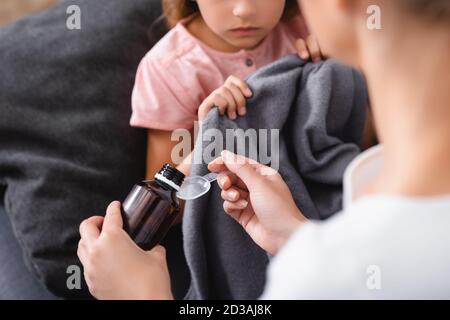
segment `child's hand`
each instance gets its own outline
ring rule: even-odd
[[[226,81],[224,85],[214,91],[203,101],[198,110],[199,121],[204,120],[209,112],[214,107],[218,107],[222,116],[227,112],[230,119],[235,120],[238,114],[243,117],[246,113],[246,98],[251,98],[252,93],[246,82],[234,76],[230,76]]]
[[[84,267],[85,279],[93,296],[100,299],[173,299],[170,287],[170,280],[164,248],[159,246],[148,252],[143,251],[137,246],[123,229],[119,202],[113,202],[109,206],[105,217],[92,217],[82,222],[80,229],[81,238],[78,248],[78,256]]]
[[[305,39],[307,40],[302,39],[298,39],[295,44],[298,52],[298,54],[301,58],[306,60],[310,58],[315,62],[316,62],[320,61],[323,57],[319,44],[315,36],[311,35],[310,35]]]

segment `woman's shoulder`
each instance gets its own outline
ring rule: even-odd
[[[450,237],[447,227],[450,223],[450,197],[444,198],[416,199],[382,195],[367,197],[358,201],[343,212],[324,222],[311,222],[298,230],[275,258],[270,267],[269,274],[268,290],[265,295],[266,299],[282,297],[288,299],[318,298],[329,299],[404,297],[415,290],[403,290],[409,287],[413,288],[418,283],[431,290],[429,280],[433,277],[443,278],[443,274],[434,274],[434,270],[428,266],[433,265],[436,270],[448,270],[450,266],[450,255],[448,248]],[[383,278],[383,285],[391,290],[377,290],[376,280],[382,274],[393,276]],[[427,292],[416,292],[414,296],[419,297]],[[417,263],[425,260],[429,265]],[[450,285],[448,280],[444,286]]]

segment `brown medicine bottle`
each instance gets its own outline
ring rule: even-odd
[[[186,176],[168,163],[155,175],[155,180],[143,181],[135,185],[125,200],[122,205],[122,215],[124,223],[124,228],[137,245],[144,250],[150,250],[162,240],[169,230],[172,224],[180,212],[180,202],[176,195],[185,177]]]

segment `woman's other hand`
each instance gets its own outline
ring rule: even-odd
[[[164,248],[159,246],[147,252],[142,250],[137,246],[123,229],[120,203],[115,201],[108,206],[105,218],[98,216],[92,217],[82,222],[80,226],[81,239],[78,246],[78,256],[84,267],[85,279],[92,295],[98,299],[139,299],[160,300],[173,299],[170,287],[170,280]]]

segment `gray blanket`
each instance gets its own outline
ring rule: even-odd
[[[364,79],[361,74],[332,60],[316,64],[307,63],[292,54],[248,77],[248,82],[254,94],[248,101],[248,111],[246,116],[234,121],[220,115],[217,109],[212,110],[202,125],[202,133],[198,137],[195,148],[195,159],[191,175],[203,175],[208,173],[206,162],[198,160],[206,158],[205,154],[212,153],[212,158],[219,155],[222,147],[236,151],[239,139],[235,138],[235,147],[230,147],[230,136],[226,139],[227,129],[270,129],[266,134],[253,135],[248,133],[245,148],[238,153],[265,161],[279,170],[289,187],[298,206],[305,216],[311,219],[326,219],[342,208],[342,179],[344,171],[351,160],[359,154],[367,106],[367,97]],[[183,225],[184,248],[191,275],[191,287],[185,299],[257,299],[262,292],[265,282],[265,272],[270,257],[255,244],[237,223],[224,213],[219,187],[214,183],[211,192],[200,199],[186,203]],[[279,129],[279,145],[270,139],[275,136]],[[223,133],[223,138],[211,134],[212,129]],[[265,157],[265,147],[272,151],[271,157]],[[256,147],[258,151],[256,158],[252,152]]]

